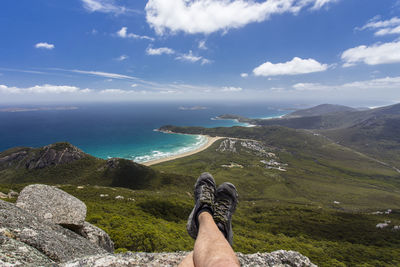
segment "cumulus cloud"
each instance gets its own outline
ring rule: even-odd
[[[81,89],[77,87],[64,85],[60,86],[56,85],[45,84],[43,85],[36,85],[32,87],[24,88],[13,87],[9,87],[5,85],[0,85],[0,91],[1,93],[12,94],[22,94],[26,93],[31,94],[51,94],[72,93],[87,93],[91,91],[90,89]]]
[[[173,49],[165,47],[156,48],[148,47],[146,50],[146,54],[149,55],[156,55],[169,54],[173,54],[176,52]]]
[[[138,86],[138,84],[131,84],[131,87],[134,88]]]
[[[358,63],[364,63],[368,65],[373,65],[393,63],[400,63],[400,41],[395,41],[393,42],[385,43],[381,43],[375,44],[371,46],[367,46],[363,45],[353,48],[347,50],[342,53],[341,57],[344,62],[343,66],[348,67],[353,66]]]
[[[267,76],[288,75],[294,75],[311,73],[324,71],[328,69],[328,64],[322,64],[317,61],[313,59],[302,59],[295,56],[292,60],[284,63],[277,63],[275,64],[270,62],[266,62],[257,67],[253,70],[253,74],[257,76]]]
[[[227,87],[222,87],[221,91],[224,92],[239,92],[243,90],[241,87],[236,87],[231,86]]]
[[[35,48],[44,49],[51,50],[55,48],[54,44],[50,44],[46,42],[39,42],[41,43],[37,43],[35,46]]]
[[[192,51],[190,49],[189,53],[179,55],[174,59],[186,62],[190,62],[194,63],[196,62],[200,62],[202,65],[211,63],[211,60],[205,58],[201,56],[198,56],[194,55]]]
[[[243,78],[247,78],[248,77],[248,73],[242,73],[239,75]]]
[[[133,11],[123,6],[116,4],[116,1],[112,0],[81,0],[84,8],[88,11],[91,12],[111,13],[116,14],[116,15],[125,13],[128,11]]]
[[[331,2],[335,2],[335,0],[268,0],[261,2],[246,0],[153,0],[149,0],[145,7],[146,13],[146,18],[149,25],[155,30],[157,34],[161,35],[168,31],[173,32],[183,32],[193,34],[199,33],[208,34],[221,30],[225,31],[231,29],[240,28],[250,23],[266,21],[273,14],[291,13],[296,14],[302,9],[308,7],[312,9],[319,9]]]
[[[140,39],[144,39],[152,41],[154,41],[154,38],[147,36],[143,35],[138,35],[133,33],[129,33],[127,32],[128,28],[127,27],[123,27],[116,33],[118,37],[125,38]]]
[[[394,34],[400,34],[400,18],[396,17],[386,20],[380,20],[380,17],[375,17],[362,27],[360,28],[356,28],[359,30],[363,30],[368,29],[375,30],[375,34],[376,36],[380,36]]]

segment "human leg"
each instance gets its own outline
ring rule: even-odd
[[[194,265],[203,267],[214,266],[240,266],[236,255],[227,240],[217,226],[214,221],[212,216],[207,212],[203,212],[198,216],[199,224],[199,232],[194,246],[193,259]]]

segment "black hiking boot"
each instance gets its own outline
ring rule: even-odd
[[[201,212],[205,211],[213,215],[213,209],[216,187],[215,182],[211,174],[205,172],[205,173],[201,174],[197,181],[195,185],[194,193],[195,205],[188,219],[186,228],[187,228],[188,233],[192,238],[196,239],[197,237],[199,226],[198,220],[198,216]]]
[[[216,191],[216,197],[214,203],[214,211],[213,218],[218,227],[232,247],[233,241],[233,233],[231,221],[232,221],[232,216],[236,209],[238,201],[238,194],[236,189],[234,185],[230,183],[226,182],[218,187]]]

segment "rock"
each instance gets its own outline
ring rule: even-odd
[[[236,153],[236,149],[235,145],[237,141],[232,139],[230,139],[228,138],[221,142],[219,148],[216,149],[216,151],[223,152],[229,152]]]
[[[94,266],[99,267],[151,266],[177,266],[189,252],[161,253],[135,253],[127,252],[129,253],[103,256],[93,256],[70,261],[62,264],[61,266],[66,267]],[[241,266],[246,267],[268,266],[283,267],[317,267],[309,259],[298,252],[280,250],[275,252],[267,253],[245,254],[237,253]]]
[[[68,143],[63,143],[57,143],[45,146],[41,148],[16,148],[8,150],[2,153],[3,155],[0,159],[0,167],[6,167],[15,166],[16,168],[37,169],[68,163],[81,159],[89,156],[78,148]]]
[[[82,201],[55,187],[44,185],[36,184],[34,185],[30,185],[26,187],[21,191],[16,203],[17,206],[42,219],[58,224],[62,225],[68,228],[75,229],[83,226],[86,216],[86,206]]]
[[[85,222],[82,228],[81,228],[76,232],[87,239],[91,242],[95,244],[109,252],[113,252],[114,250],[114,244],[109,236],[106,232],[99,228],[87,222]]]
[[[105,250],[92,243],[83,237],[74,232],[52,223],[49,221],[45,221],[11,203],[0,200],[0,225],[1,227],[0,236],[15,239],[37,250],[55,262],[63,262],[90,255],[107,254]]]
[[[28,266],[26,265],[35,266],[58,266],[51,259],[44,255],[34,248],[27,245],[26,244],[8,237],[0,235],[0,266]]]
[[[86,154],[78,148],[68,143],[56,143],[44,147],[40,149],[38,153],[35,154],[35,157],[33,157],[26,162],[26,168],[31,169],[38,169],[43,168],[54,165],[58,165],[72,162],[86,157]]]
[[[16,192],[12,190],[10,190],[10,192],[8,194],[8,198],[15,198],[19,196],[20,195]]]
[[[8,198],[8,195],[4,194],[5,193],[0,192],[0,198],[3,199]]]
[[[119,195],[114,198],[116,199],[124,199],[124,197]]]
[[[298,252],[292,251],[279,250],[269,253],[263,253],[247,254],[237,253],[239,259],[242,266],[250,266],[254,267],[259,266],[294,267],[318,267],[312,263],[307,257],[303,255]]]

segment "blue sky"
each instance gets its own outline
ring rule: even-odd
[[[151,0],[147,1],[127,0],[17,0],[1,0],[0,8],[0,103],[23,102],[153,100],[208,100],[289,101],[316,103],[388,104],[400,102],[400,0],[278,0],[255,1],[237,0]]]

